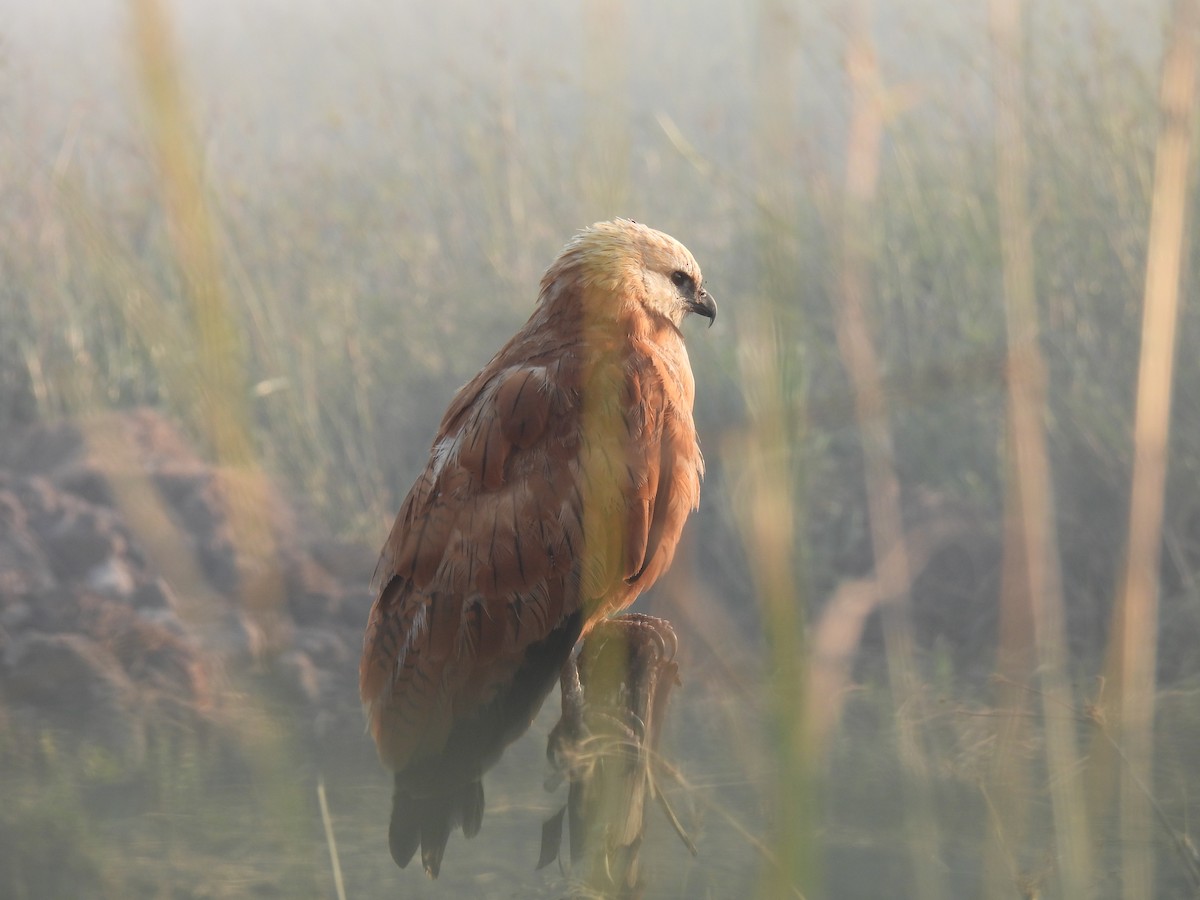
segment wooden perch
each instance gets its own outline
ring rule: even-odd
[[[666,620],[635,613],[612,618],[596,626],[563,671],[563,715],[549,737],[547,751],[553,770],[546,787],[552,791],[565,779],[569,785],[567,803],[544,823],[538,869],[559,858],[564,819],[568,824],[572,865],[581,866],[581,881],[591,890],[613,897],[635,897],[641,894],[639,854],[651,800],[657,801],[693,856],[697,850],[658,786],[658,778],[667,773],[657,751],[669,693],[677,682],[676,633]]]

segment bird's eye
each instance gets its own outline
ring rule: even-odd
[[[676,270],[671,277],[672,283],[681,288],[692,284],[693,280],[689,274],[681,270]]]

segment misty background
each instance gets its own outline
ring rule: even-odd
[[[1135,423],[1163,62],[1187,2],[1028,3],[1010,46],[1019,89],[1006,95],[996,62],[1006,2],[528,2],[0,1],[0,756],[6,799],[0,814],[0,897],[562,896],[574,883],[556,866],[535,873],[541,823],[563,799],[543,791],[545,736],[557,714],[557,697],[485,781],[489,806],[478,838],[452,837],[440,881],[393,867],[385,843],[390,783],[364,733],[354,680],[375,555],[453,394],[530,314],[542,271],[579,227],[621,214],[672,234],[692,250],[721,309],[715,328],[684,326],[697,384],[696,417],[709,471],[672,571],[635,608],[671,619],[679,633],[681,687],[673,693],[662,750],[679,775],[662,784],[700,851],[693,859],[656,809],[642,850],[648,896],[1191,897],[1200,892],[1200,859],[1191,843],[1200,747],[1200,368],[1194,288],[1195,229],[1181,225],[1183,302],[1172,330],[1174,401],[1152,606],[1160,626],[1139,640],[1119,610],[1129,538]],[[1017,355],[1023,246],[1035,301],[1030,377]],[[1151,720],[1134,726],[1123,675],[1150,656]],[[1033,465],[1018,447],[1043,446],[1048,489],[1020,494]],[[1022,385],[1034,399],[1033,431],[1020,431]],[[1014,102],[1023,133],[996,132]],[[1182,128],[1194,133],[1194,82]]]

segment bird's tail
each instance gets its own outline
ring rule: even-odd
[[[484,807],[484,795],[481,781],[477,780],[451,788],[447,793],[415,794],[397,776],[395,782],[389,831],[389,847],[393,859],[399,867],[405,868],[420,845],[423,868],[431,878],[437,878],[448,839],[454,827],[461,825],[465,837],[472,838],[480,829]]]

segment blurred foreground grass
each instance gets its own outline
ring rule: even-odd
[[[1134,461],[1147,451],[1135,413],[1154,198],[1187,199],[1154,240],[1179,245],[1186,298],[1197,244],[1184,212],[1195,207],[1194,162],[1155,195],[1164,124],[1192,136],[1195,84],[1170,116],[1155,101],[1168,45],[1195,49],[1186,4],[1062,3],[945,8],[936,3],[634,5],[615,0],[521,15],[477,4],[305,6],[294,12],[139,0],[73,26],[13,5],[1,76],[0,427],[149,403],[169,411],[208,455],[251,486],[269,477],[328,531],[377,543],[420,462],[445,401],[527,314],[541,268],[579,225],[621,213],[672,232],[694,250],[721,305],[721,323],[690,338],[710,477],[676,567],[647,604],[680,628],[683,689],[674,695],[664,746],[684,777],[673,791],[701,850],[693,861],[661,826],[643,856],[654,896],[1198,896],[1200,863],[1188,832],[1200,786],[1200,497],[1199,314],[1185,302],[1165,332],[1184,350],[1164,374],[1177,396],[1149,536],[1140,595],[1122,587]],[[134,766],[54,734],[7,733],[0,832],[4,896],[333,896],[334,886],[314,787],[323,773],[348,896],[560,896],[562,876],[532,872],[539,823],[555,804],[539,789],[547,715],[488,778],[489,815],[476,842],[454,840],[439,884],[393,870],[383,844],[387,786],[363,740],[340,756],[318,754],[260,681],[230,674],[228,744],[186,732],[157,734]],[[1153,609],[1158,628],[1133,632],[1115,608]],[[271,544],[248,501],[238,533]],[[270,615],[270,578],[245,602]],[[39,49],[84,47],[46,67]]]

